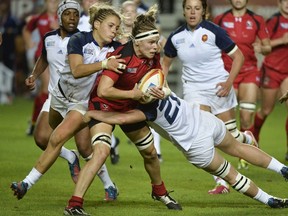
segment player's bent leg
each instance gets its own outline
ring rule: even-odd
[[[70,211],[77,209],[82,213],[83,212],[87,215],[83,209],[83,198],[85,194],[92,182],[98,172],[105,162],[105,161],[109,155],[110,151],[111,140],[109,138],[112,131],[112,126],[104,123],[97,123],[99,124],[92,125],[90,130],[92,135],[92,144],[94,144],[93,154],[91,159],[85,164],[80,173],[73,195],[69,200],[67,205],[64,211],[64,214],[71,215]]]
[[[132,132],[126,132],[126,134],[131,141],[135,144],[141,155],[143,157],[145,169],[149,176],[151,180],[152,186],[152,193],[151,195],[154,200],[157,200],[165,204],[168,209],[177,210],[182,210],[181,206],[176,200],[172,198],[168,191],[167,191],[163,181],[162,181],[160,173],[160,165],[157,154],[156,150],[153,143],[153,136],[149,128],[146,126],[142,128]]]
[[[38,117],[35,127],[33,136],[36,144],[40,149],[44,151],[46,148],[49,141],[50,135],[52,134],[53,130],[50,126],[49,123],[49,113],[47,112],[41,112],[39,116]]]

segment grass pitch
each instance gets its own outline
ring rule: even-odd
[[[111,177],[121,191],[117,201],[113,202],[103,202],[104,190],[101,182],[96,178],[86,194],[84,205],[85,210],[93,215],[104,216],[110,215],[117,216],[136,216],[164,216],[175,215],[179,216],[194,215],[232,216],[245,215],[288,215],[288,209],[272,209],[258,202],[232,190],[230,194],[222,195],[210,195],[206,192],[215,186],[212,176],[196,168],[188,163],[180,152],[170,143],[162,139],[161,143],[162,153],[164,161],[161,165],[162,176],[168,190],[175,190],[171,195],[181,203],[184,211],[169,211],[161,202],[151,200],[151,187],[148,176],[145,172],[140,154],[133,145],[127,144],[127,139],[117,127],[115,133],[121,140],[120,147],[120,163],[112,166],[109,159],[106,163]],[[74,185],[69,175],[67,163],[63,159],[59,158],[49,171],[31,188],[23,199],[19,201],[14,197],[10,187],[11,181],[20,181],[28,174],[42,152],[34,143],[33,138],[25,136],[25,131],[32,108],[32,101],[17,97],[13,105],[7,106],[0,105],[0,163],[1,167],[0,184],[0,215],[11,216],[51,216],[62,215],[68,200],[73,193]],[[284,163],[286,148],[285,126],[286,112],[284,105],[277,105],[271,116],[269,116],[263,128],[260,139],[260,147],[265,151]],[[247,169],[240,172],[251,179],[266,192],[279,197],[288,197],[288,183],[279,175],[270,171],[251,166]],[[238,158],[225,156],[236,167]],[[69,148],[76,148],[71,139],[65,146]],[[82,159],[81,164],[85,163]]]

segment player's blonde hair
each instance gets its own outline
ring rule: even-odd
[[[110,5],[103,3],[96,3],[91,6],[90,6],[89,10],[89,14],[90,18],[89,21],[90,25],[94,28],[94,23],[95,21],[99,21],[101,23],[109,16],[115,16],[119,18],[120,21],[121,19],[121,17],[119,13]]]
[[[122,15],[124,12],[124,8],[128,6],[134,6],[135,7],[135,11],[137,14],[137,5],[133,2],[135,1],[129,0],[127,0],[122,3],[120,11]]]
[[[159,5],[155,4],[154,5],[150,7],[148,11],[143,14],[141,14],[137,16],[133,26],[132,33],[132,35],[135,39],[135,36],[141,34],[139,33],[149,32],[147,31],[157,30],[156,22],[158,10],[158,6]]]

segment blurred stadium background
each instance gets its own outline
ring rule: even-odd
[[[24,86],[24,80],[30,72],[29,66],[27,62],[27,57],[25,51],[24,42],[21,33],[27,17],[28,16],[43,10],[44,0],[0,0],[1,5],[6,4],[10,5],[10,11],[17,23],[17,28],[11,30],[14,32],[10,38],[9,43],[14,43],[15,47],[13,48],[13,44],[9,45],[12,46],[4,51],[3,44],[0,48],[0,64],[7,54],[7,50],[13,62],[11,69],[13,73],[8,73],[7,70],[0,66],[0,87],[0,103],[11,103],[14,96],[31,96]],[[168,37],[169,33],[179,26],[183,20],[182,11],[182,0],[144,0],[143,3],[150,6],[156,3],[159,5],[161,11],[159,17],[163,35]],[[249,8],[255,12],[267,18],[277,11],[277,0],[249,0]],[[182,87],[180,74],[181,72],[181,66],[178,61],[174,61],[168,80],[172,89],[181,97]],[[229,4],[228,0],[208,0],[211,17],[212,17],[221,13],[229,8]],[[118,6],[125,0],[112,0],[113,5]],[[3,22],[0,22],[0,30],[3,34],[4,27],[3,29]],[[12,85],[12,92],[7,93],[7,89],[11,88]],[[11,74],[13,75],[13,82],[11,79]],[[0,14],[0,21],[1,19],[1,12]],[[260,58],[259,65],[261,62]]]

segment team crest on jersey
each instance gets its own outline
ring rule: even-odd
[[[55,41],[48,41],[47,43],[46,41],[46,46],[49,47],[55,46]]]
[[[253,27],[253,23],[252,22],[248,20],[246,23],[246,29],[252,29]]]
[[[280,26],[284,29],[288,29],[288,23],[280,23]]]
[[[39,25],[44,26],[48,24],[48,20],[44,19],[41,19],[38,21]]]
[[[227,28],[234,28],[234,23],[232,22],[223,22],[223,26]]]
[[[176,45],[177,44],[185,43],[185,38],[180,38],[182,39],[177,39],[176,41]]]
[[[106,111],[104,110],[108,110],[109,106],[106,104],[101,104],[102,108],[101,110]]]
[[[208,40],[208,36],[209,35],[205,34],[203,35],[202,36],[202,41],[205,42]]]
[[[84,52],[84,54],[93,55],[93,49],[89,48],[84,48],[83,54]]]
[[[271,79],[267,76],[265,76],[263,82],[263,84],[267,86],[269,84],[270,80]]]
[[[129,73],[133,73],[134,75],[137,71],[137,68],[127,68],[127,70],[125,70]]]

